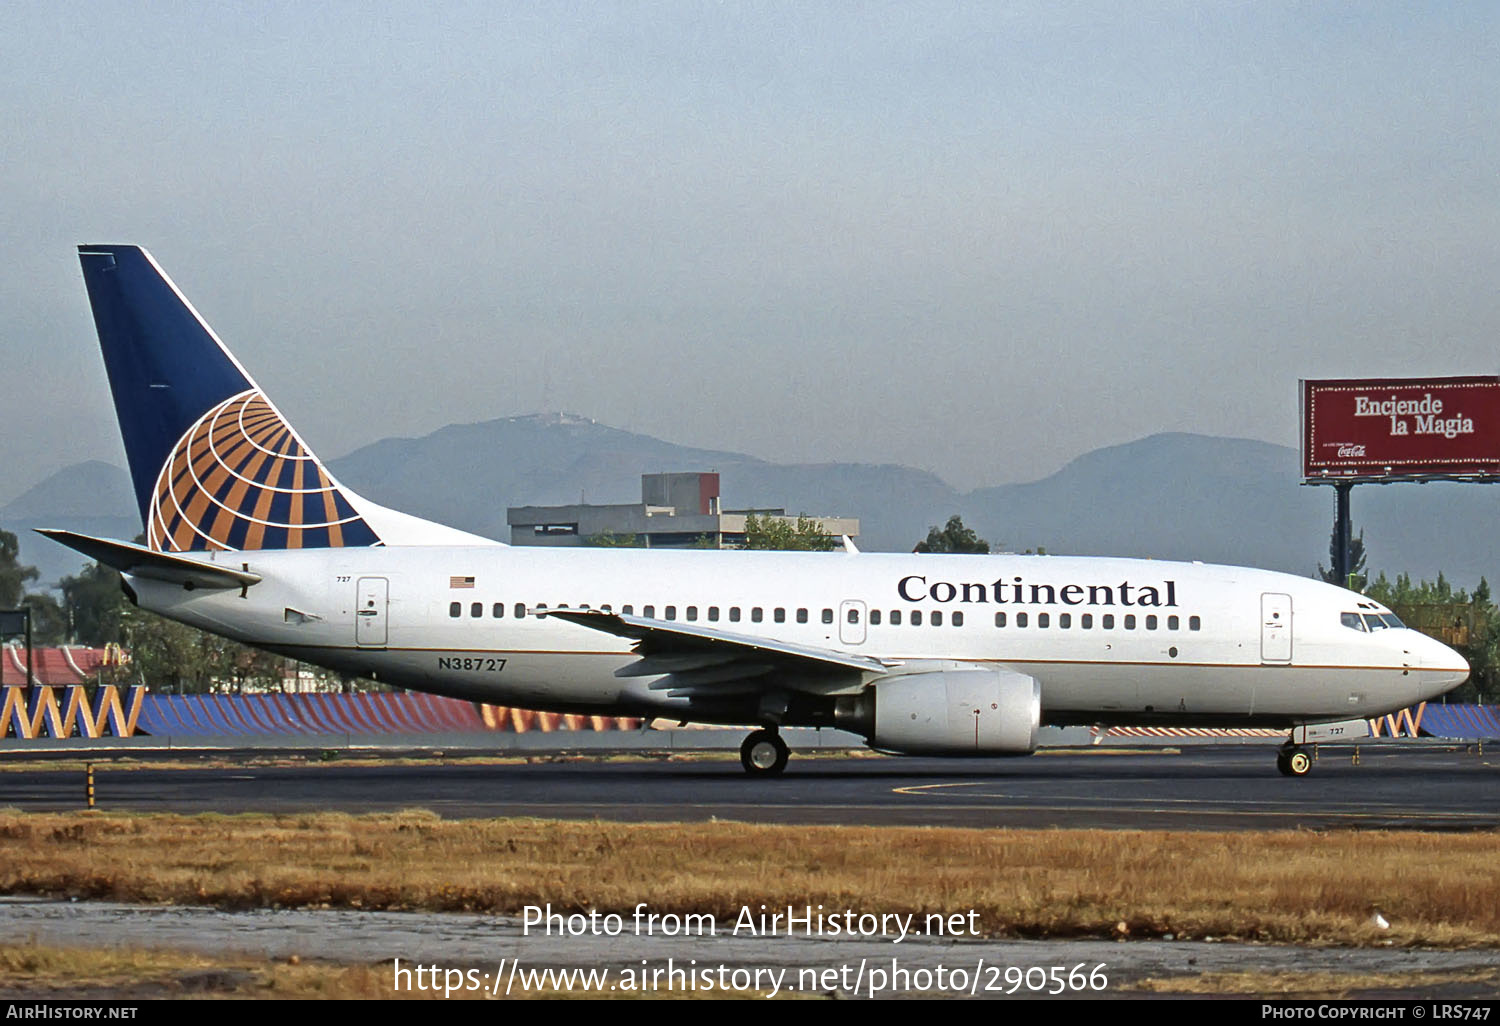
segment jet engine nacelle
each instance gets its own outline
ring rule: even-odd
[[[864,734],[872,747],[910,754],[947,755],[1005,755],[1028,754],[1035,750],[1040,722],[1040,684],[1035,678],[1008,670],[955,669],[905,675],[880,681],[852,701],[840,702],[839,725]]]

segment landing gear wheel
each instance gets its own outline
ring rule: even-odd
[[[1282,775],[1293,777],[1301,777],[1307,775],[1311,767],[1311,758],[1305,750],[1297,747],[1291,747],[1280,750],[1277,757],[1277,767]]]
[[[769,730],[758,730],[749,735],[741,746],[741,761],[746,772],[753,776],[775,776],[781,774],[785,768],[790,755],[789,748],[776,732]]]

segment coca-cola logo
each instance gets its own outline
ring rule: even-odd
[[[1337,458],[1357,458],[1366,456],[1366,446],[1362,444],[1358,445],[1340,445],[1337,452]]]

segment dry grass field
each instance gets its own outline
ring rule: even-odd
[[[813,906],[871,912],[952,913],[975,909],[984,934],[1014,937],[1205,937],[1320,944],[1500,946],[1500,844],[1491,833],[1339,832],[1204,833],[761,826],[735,823],[641,824],[523,820],[445,820],[425,811],[363,816],[339,814],[237,815],[32,814],[0,809],[0,892],[230,907],[334,907],[518,913],[524,904],[551,903],[556,910],[629,912],[641,900],[658,912],[707,912],[731,921],[742,905]],[[1383,931],[1371,923],[1371,907],[1377,905],[1392,925]]]

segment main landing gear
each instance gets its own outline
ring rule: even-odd
[[[1301,777],[1306,775],[1310,770],[1312,763],[1311,757],[1305,748],[1298,746],[1289,739],[1278,752],[1277,761],[1277,768],[1282,775],[1292,777]]]
[[[746,738],[741,747],[741,761],[746,772],[753,776],[775,776],[781,774],[785,768],[790,754],[789,748],[774,728],[755,731]]]

